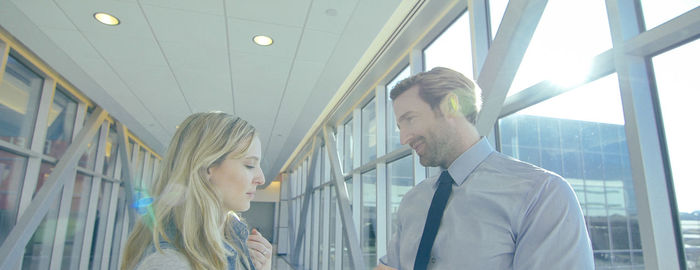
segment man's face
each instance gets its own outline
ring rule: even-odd
[[[393,100],[394,111],[400,132],[400,140],[401,144],[408,144],[416,151],[420,158],[420,163],[424,166],[439,166],[445,168],[449,166],[444,159],[449,149],[448,132],[449,131],[444,116],[439,115],[418,95],[418,86],[413,86]]]

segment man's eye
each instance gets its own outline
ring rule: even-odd
[[[251,165],[245,165],[246,168],[251,169],[255,168],[255,166]]]

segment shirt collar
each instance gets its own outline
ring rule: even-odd
[[[449,166],[448,171],[458,186],[464,183],[467,178],[479,164],[485,160],[494,151],[486,138],[487,137],[482,137],[479,141],[472,146],[463,153]]]

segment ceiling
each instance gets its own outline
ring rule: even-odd
[[[157,152],[163,153],[178,124],[188,115],[197,112],[217,110],[235,114],[249,121],[258,129],[263,145],[263,169],[268,180],[274,178],[388,20],[400,4],[401,0],[255,0],[188,0],[0,0],[0,25],[76,87],[121,122]],[[122,20],[119,26],[105,26],[91,16],[96,12],[107,12]],[[260,33],[274,38],[273,46],[264,47],[253,44],[252,37]]]

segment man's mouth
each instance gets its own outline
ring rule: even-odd
[[[410,144],[412,149],[413,149],[420,155],[424,154],[422,153],[425,147],[425,142],[422,140],[416,140]]]

